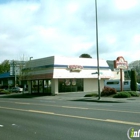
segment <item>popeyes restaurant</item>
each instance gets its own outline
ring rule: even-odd
[[[31,60],[26,63],[26,67],[23,70],[23,79],[28,84],[23,86],[27,88],[29,93],[41,93],[51,95],[67,92],[88,92],[97,91],[98,89],[98,84],[97,65],[97,61],[96,59],[88,58],[64,57],[56,56],[53,56],[49,57],[38,59]],[[112,72],[109,67],[106,61],[106,60],[101,59],[100,61],[99,59],[100,69],[100,79],[101,91],[104,86],[104,80],[112,78]]]

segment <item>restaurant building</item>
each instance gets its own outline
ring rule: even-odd
[[[55,56],[50,56],[52,57],[48,57],[37,59],[31,60],[27,62],[25,67],[23,70],[23,81],[27,81],[27,85],[24,85],[28,90],[29,93],[38,93],[55,95],[64,92],[90,92],[97,91],[98,89],[98,82],[97,65],[97,61],[96,59],[88,58],[83,58]],[[100,59],[99,61],[100,67],[100,79],[101,91],[104,86],[104,80],[112,78],[113,76],[112,72],[107,63],[106,60]]]

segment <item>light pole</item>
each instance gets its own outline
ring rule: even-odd
[[[31,60],[31,59],[34,57],[30,57],[30,62]]]
[[[17,80],[16,73],[16,63],[14,59],[13,62],[13,71],[15,78],[15,88],[17,84],[16,85]]]
[[[98,42],[98,23],[97,10],[97,0],[95,0],[95,11],[96,25],[96,43],[97,57],[97,64],[98,78],[98,100],[100,100],[100,95],[101,97],[100,92],[100,74],[99,61],[99,55]]]

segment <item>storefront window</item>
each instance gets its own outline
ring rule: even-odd
[[[44,80],[44,93],[50,94],[51,92],[51,80]]]
[[[38,93],[38,80],[33,80],[32,83],[32,93]]]
[[[49,79],[45,79],[47,80],[32,80],[31,83],[32,87],[31,85],[31,92],[34,93],[39,93],[50,94],[51,92],[51,80]]]
[[[83,79],[59,79],[59,92],[72,92],[83,91]]]
[[[43,80],[39,80],[39,93],[43,93],[43,87],[44,85]]]

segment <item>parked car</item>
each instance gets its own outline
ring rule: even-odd
[[[22,92],[24,90],[22,88],[18,87],[13,87],[13,89],[12,87],[10,91],[13,92],[17,92],[15,93],[19,92]]]
[[[137,83],[138,91],[140,91],[140,83]]]
[[[113,88],[117,90],[118,91],[120,91],[120,88],[121,84],[119,79],[114,79],[110,80],[105,80],[104,82],[104,86],[107,87]],[[124,81],[123,82],[123,90],[130,91],[131,90],[130,83],[131,85],[131,81],[130,80],[126,80]],[[138,86],[137,90],[140,91],[140,85],[138,82],[137,84],[137,88]]]

